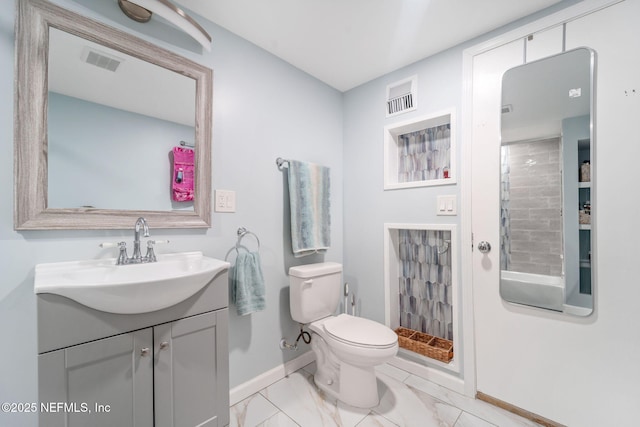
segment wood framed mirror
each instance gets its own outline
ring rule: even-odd
[[[42,0],[19,0],[16,30],[16,65],[14,131],[14,229],[19,230],[70,229],[130,229],[138,217],[144,216],[153,228],[208,228],[211,221],[212,70],[204,66],[138,38]],[[131,88],[144,80],[155,81],[148,73],[165,75],[151,90],[154,96],[135,94],[131,98],[149,98],[149,104],[164,105],[168,117],[132,108],[123,96],[117,96],[125,105],[118,106],[81,99],[82,95],[55,94],[76,104],[71,108],[73,120],[61,124],[57,122],[58,110],[52,110],[54,102],[50,86],[59,87],[60,79],[50,69],[55,64],[68,61],[57,57],[52,45],[63,39],[74,39],[101,53],[122,59],[128,67],[138,63],[146,67],[145,78],[136,78]],[[181,139],[192,140],[194,152],[194,200],[187,204],[171,202],[171,146],[179,146]],[[137,117],[146,126],[125,135],[123,121],[111,118],[105,123],[95,126],[87,102],[95,104],[95,111],[118,110],[114,113],[128,118]],[[101,172],[95,176],[80,175],[60,180],[59,175],[70,168],[54,159],[67,156],[70,149],[87,174]],[[103,88],[103,92],[116,92],[116,85],[108,86],[109,82],[93,81],[88,87]],[[63,72],[73,89],[79,88],[84,77]],[[96,152],[88,163],[74,148],[83,146],[87,153]],[[77,133],[81,138],[65,145],[55,145],[59,139],[68,142],[68,133]],[[77,200],[61,197],[64,192],[88,195]],[[157,132],[164,125],[177,127],[182,126],[178,132]],[[120,134],[104,136],[101,129],[108,128],[120,129]],[[163,98],[160,102],[157,97],[171,93],[184,94],[188,97]],[[86,127],[90,121],[92,126],[88,132],[74,132],[82,125]],[[113,187],[100,187],[101,183],[113,181]],[[87,148],[99,143],[102,150]],[[64,136],[60,136],[59,128],[66,130]],[[101,193],[110,197],[96,199]],[[158,199],[164,199],[163,204],[155,204]],[[161,141],[167,135],[168,141]]]

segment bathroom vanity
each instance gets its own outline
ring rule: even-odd
[[[138,314],[116,314],[93,309],[60,295],[40,293],[37,298],[38,324],[38,379],[40,407],[40,426],[55,426],[224,426],[229,424],[228,333],[228,274],[226,269],[217,274],[207,285],[187,299],[164,309]]]

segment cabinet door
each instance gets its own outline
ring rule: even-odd
[[[127,426],[146,427],[153,427],[153,401],[152,330],[148,328],[143,330],[103,339],[39,355],[39,377],[40,425],[50,427],[84,427],[88,426],[99,427]]]
[[[155,363],[154,375],[155,415],[155,427],[203,427],[224,426],[229,423],[228,366],[228,355],[227,332],[228,315],[226,309],[183,319],[154,327]]]

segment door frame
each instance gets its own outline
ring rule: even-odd
[[[464,356],[462,363],[464,375],[464,394],[469,397],[475,397],[477,391],[475,326],[473,300],[473,245],[478,242],[473,241],[471,190],[472,169],[473,119],[473,58],[490,50],[527,36],[574,20],[625,0],[585,0],[575,5],[571,6],[468,48],[463,51],[461,127],[461,139],[460,150],[461,154],[460,177],[460,192],[461,196],[460,205],[461,278],[462,288],[462,321]]]

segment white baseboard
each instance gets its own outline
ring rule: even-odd
[[[308,351],[298,357],[261,374],[255,377],[250,380],[235,387],[230,390],[230,406],[232,406],[307,365],[315,360],[315,356],[312,351]],[[440,385],[461,394],[465,394],[465,385],[464,380],[442,371],[407,360],[396,356],[388,362],[391,365],[417,376]]]
[[[272,384],[312,362],[316,359],[313,351],[308,351],[298,357],[261,374],[254,378],[231,389],[230,392],[230,407],[237,403],[258,392],[264,388]]]
[[[388,364],[396,367],[417,376],[427,380],[464,395],[465,393],[465,384],[463,379],[448,373],[395,356]]]

